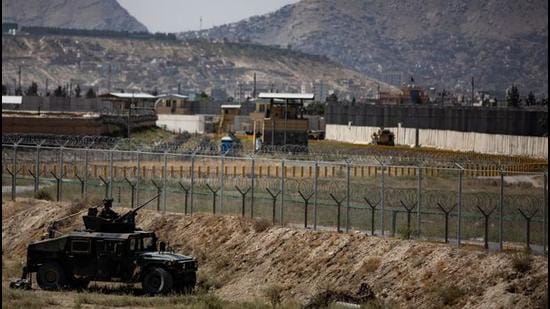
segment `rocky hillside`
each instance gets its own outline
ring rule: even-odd
[[[271,226],[267,223],[229,216],[163,214],[145,210],[140,212],[136,220],[143,229],[156,231],[175,251],[194,255],[199,261],[198,285],[225,299],[233,301],[262,299],[268,301],[264,296],[281,296],[283,303],[294,302],[312,308],[319,308],[329,300],[351,300],[372,303],[372,308],[547,308],[548,264],[546,257],[534,256],[519,261],[512,253],[489,253],[475,249],[456,249],[447,245],[368,236],[358,233],[319,232]],[[2,204],[2,244],[3,258],[22,260],[28,242],[40,239],[51,221],[85,209],[85,205],[19,199],[17,203],[7,201]],[[79,217],[75,216],[61,223],[61,231],[65,232],[84,227]]]
[[[478,1],[474,0],[444,1],[407,0],[303,0],[270,14],[253,17],[237,23],[216,27],[201,33],[194,32],[184,33],[182,37],[206,37],[214,39],[245,40],[269,45],[273,44],[287,46],[309,53],[323,55],[374,77],[396,84],[408,81],[411,74],[418,84],[459,91],[469,90],[472,75],[476,79],[477,89],[492,90],[502,96],[504,89],[516,82],[523,92],[548,93],[548,3],[544,0],[521,1],[505,0]]]
[[[147,31],[147,28],[131,15],[115,0],[46,0],[2,0],[2,20],[10,20],[18,22],[21,26],[36,26],[81,29],[88,29],[122,31],[137,32]]]
[[[359,94],[372,94],[377,91],[377,81],[353,70],[345,68],[323,57],[307,55],[300,52],[249,44],[211,43],[201,41],[187,42],[50,36],[2,36],[2,79],[12,85],[11,81],[16,78],[19,65],[22,65],[22,84],[27,85],[34,81],[38,83],[41,92],[47,78],[51,89],[59,84],[78,83],[82,86],[92,86],[106,92],[111,75],[111,89],[140,90],[148,91],[157,88],[159,92],[177,90],[180,83],[182,91],[203,90],[208,93],[215,88],[222,88],[231,96],[240,88],[244,91],[252,89],[253,76],[256,72],[259,90],[264,90],[272,87],[281,91],[299,91],[303,82],[323,79],[328,87],[344,92],[355,92]],[[396,90],[381,82],[381,90]],[[348,83],[349,79],[355,80],[353,86]]]

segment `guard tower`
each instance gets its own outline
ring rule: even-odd
[[[305,102],[314,100],[314,94],[275,93],[260,93],[256,105],[256,110],[250,116],[254,124],[254,144],[256,144],[256,134],[260,132],[263,140],[263,145],[268,146],[298,145],[307,147],[308,143],[308,120],[302,116]]]

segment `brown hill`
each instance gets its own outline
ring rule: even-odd
[[[115,0],[16,0],[2,0],[2,20],[10,20],[15,21],[24,26],[37,26],[63,28],[107,30],[119,31],[140,32],[147,31],[147,28],[131,15]]]
[[[273,86],[281,91],[300,91],[302,83],[322,79],[327,87],[344,93],[373,94],[377,91],[378,81],[356,71],[344,67],[323,57],[310,55],[295,51],[250,44],[212,43],[201,41],[188,42],[51,36],[2,36],[2,80],[13,88],[12,80],[17,78],[18,67],[22,66],[22,83],[25,88],[33,81],[38,82],[40,92],[44,92],[45,80],[49,80],[50,90],[59,85],[79,83],[84,88],[90,86],[106,91],[109,81],[109,66],[111,66],[111,89],[139,90],[150,91],[157,87],[159,92],[177,90],[179,83],[183,91],[203,90],[208,93],[215,88],[222,89],[232,96],[239,90],[239,84],[250,90],[255,72],[259,86],[264,89]],[[396,91],[396,89],[384,83],[380,83],[382,91]],[[353,86],[346,82],[350,79],[354,80]]]
[[[402,0],[302,0],[270,14],[250,18],[237,23],[220,26],[199,33],[195,32],[183,33],[182,37],[207,37],[213,39],[246,40],[263,44],[288,46],[309,53],[323,55],[379,79],[395,84],[408,81],[411,74],[420,84],[464,92],[469,91],[471,76],[475,77],[479,89],[492,90],[502,97],[505,89],[513,83],[519,84],[524,95],[531,90],[540,93],[548,94],[548,3],[544,0],[525,1],[501,0],[478,1],[474,0],[444,1]]]

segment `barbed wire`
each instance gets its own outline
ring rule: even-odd
[[[208,155],[214,156],[225,155],[229,157],[248,157],[252,156],[260,158],[294,160],[336,162],[343,162],[350,161],[363,164],[378,164],[382,162],[387,165],[408,166],[425,166],[445,168],[455,168],[455,163],[464,164],[489,164],[498,167],[517,162],[512,158],[499,157],[498,160],[487,155],[479,154],[462,154],[450,155],[446,152],[428,151],[422,152],[400,148],[396,149],[385,147],[344,148],[313,145],[264,145],[261,149],[257,150],[239,143],[235,144],[229,153],[222,154],[220,145],[207,136],[203,135],[193,135],[185,132],[170,140],[162,140],[147,142],[136,139],[104,136],[86,136],[39,134],[2,134],[2,146],[16,145],[75,148],[85,148],[101,150],[111,150],[109,149],[158,153]],[[542,171],[547,170],[547,162],[534,163],[533,171]]]

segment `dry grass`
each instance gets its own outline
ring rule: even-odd
[[[271,285],[266,288],[265,287],[264,293],[266,297],[274,308],[279,306],[281,303],[282,298],[281,294],[283,290],[284,289],[280,286],[276,285]]]
[[[32,309],[36,308],[57,307],[62,303],[52,295],[40,292],[40,293],[33,293],[29,291],[15,290],[2,287],[2,308],[30,308]]]
[[[447,306],[451,306],[456,304],[460,299],[466,295],[466,292],[458,286],[450,285],[444,285],[440,284],[434,288],[434,291],[441,301],[443,305]]]
[[[519,252],[521,253],[516,253],[511,255],[512,266],[515,271],[519,273],[524,273],[528,272],[531,268],[531,266],[532,258],[528,252]]]
[[[379,267],[381,263],[381,258],[379,257],[370,257],[365,261],[361,267],[361,271],[368,273],[371,273],[376,271]]]
[[[70,292],[47,292],[38,290],[28,291],[8,289],[3,287],[2,292],[2,308],[29,308],[33,309],[44,308],[88,308],[92,307],[121,308],[180,308],[201,309],[206,308],[210,309],[235,308],[270,308],[270,306],[259,301],[237,303],[233,302],[224,301],[211,293],[201,293],[193,295],[172,295],[160,297],[137,296],[125,294],[117,294],[116,289],[111,289],[110,292],[103,293],[99,293],[87,291],[82,293]]]
[[[270,228],[272,227],[272,223],[266,219],[256,219],[258,220],[254,220],[254,222],[253,227],[255,232],[260,233],[266,231]]]

